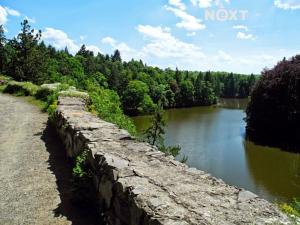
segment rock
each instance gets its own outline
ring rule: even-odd
[[[258,197],[257,195],[249,191],[243,190],[239,192],[238,197],[238,201],[240,202],[244,202],[254,199]]]

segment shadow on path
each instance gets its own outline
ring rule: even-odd
[[[59,192],[61,202],[58,206],[54,211],[55,217],[65,216],[74,225],[97,225],[104,224],[99,216],[100,212],[97,212],[96,208],[81,207],[72,203],[71,198],[71,191],[72,185],[71,181],[72,175],[72,163],[67,158],[65,149],[52,125],[48,121],[46,128],[43,133],[41,138],[44,142],[49,153],[49,158],[48,162],[50,164],[48,169],[52,171],[56,178],[57,189]]]

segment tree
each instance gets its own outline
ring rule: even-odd
[[[180,83],[181,97],[181,102],[183,106],[192,106],[194,101],[194,87],[191,81],[187,80],[184,81]]]
[[[19,81],[31,81],[35,83],[42,83],[46,78],[46,64],[45,62],[46,52],[40,51],[38,43],[41,37],[41,31],[35,32],[36,31],[29,26],[28,20],[24,20],[21,24],[22,28],[20,33],[18,34],[17,38],[12,41],[12,45],[15,50],[15,54],[10,68],[10,75],[15,79]]]
[[[112,59],[115,63],[117,61],[122,62],[121,55],[119,50],[115,50],[115,51],[112,57]]]
[[[261,79],[256,84],[253,89],[251,96],[251,100],[246,110],[247,114],[246,120],[247,124],[247,136],[252,140],[265,144],[288,148],[291,150],[300,145],[300,138],[299,140],[300,131],[300,54],[288,60],[285,59],[277,64],[273,69],[263,71]]]
[[[148,93],[149,93],[149,89],[148,87],[144,82],[136,80],[132,80],[134,81],[130,81],[124,93],[123,98],[123,104],[124,108],[128,113],[135,114],[139,113],[147,112],[147,110],[153,110],[151,109],[143,108],[147,105],[152,104],[148,102],[150,101]]]
[[[197,105],[201,105],[203,100],[202,101],[203,97],[202,94],[203,84],[202,86],[203,82],[202,83],[203,76],[202,78],[201,74],[199,74],[196,79],[194,87],[195,89],[195,104]]]
[[[163,107],[161,102],[159,102],[155,108],[155,110],[151,120],[151,126],[145,131],[145,135],[147,139],[148,142],[152,145],[160,146],[163,142],[164,140],[163,136],[165,133],[164,128],[166,124],[164,117],[164,112]]]
[[[166,146],[164,142],[164,138],[166,122],[164,118],[164,112],[162,102],[158,101],[160,102],[156,105],[154,113],[151,119],[151,124],[149,128],[144,131],[144,134],[146,138],[147,142],[154,146],[157,146],[159,150],[163,152],[167,155],[171,155],[175,157],[179,155],[181,149],[180,146]],[[182,160],[180,161],[185,163],[187,161],[187,157],[185,155]]]

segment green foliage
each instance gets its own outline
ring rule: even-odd
[[[88,152],[84,151],[76,157],[75,164],[73,168],[72,177],[72,201],[77,204],[88,206],[94,203],[95,203],[96,196],[96,192],[93,183],[92,171],[87,161],[87,153]]]
[[[124,93],[123,98],[123,106],[126,107],[127,111],[132,114],[144,113],[151,112],[153,108],[150,108],[154,106],[154,105],[152,100],[148,94],[149,94],[149,89],[147,85],[143,82],[138,80],[132,80],[134,81],[130,81]]]
[[[290,203],[285,203],[279,204],[279,208],[285,213],[290,216],[290,218],[296,223],[294,224],[298,224],[300,220],[300,201],[298,199],[294,199],[294,201],[293,202],[289,204]]]
[[[165,133],[164,129],[166,125],[166,123],[164,117],[164,113],[161,102],[156,107],[153,115],[151,119],[151,125],[144,133],[145,136],[147,141],[148,142],[152,145],[156,145],[157,146],[162,145],[163,141],[164,143],[164,138],[163,136]],[[164,152],[167,152],[167,149],[163,146],[164,148],[162,149],[166,151]]]
[[[29,82],[20,82],[13,81],[9,82],[4,90],[4,93],[15,94],[13,95],[22,96],[34,96],[37,92],[39,90],[39,86],[33,84]]]
[[[149,128],[148,129],[144,131],[144,136],[147,142],[153,146],[157,146],[160,151],[165,153],[167,155],[171,155],[175,157],[177,157],[181,151],[181,147],[179,146],[166,146],[164,143],[164,136],[165,132],[164,129],[166,125],[166,123],[164,117],[164,112],[163,108],[162,103],[163,102],[159,101],[156,107],[153,115],[151,120],[151,124]],[[185,157],[182,159],[182,163],[187,161],[187,157],[183,156]]]
[[[10,80],[10,78],[2,75],[0,73],[0,92],[2,92],[6,89],[7,85]]]
[[[54,91],[50,89],[45,87],[40,87],[42,88],[39,88],[35,95],[36,98],[43,101],[47,101],[48,97],[53,94]]]
[[[176,157],[180,154],[181,148],[180,146],[165,146],[164,144],[160,144],[162,145],[159,145],[159,150],[163,152],[167,155],[171,155],[175,157]]]
[[[136,133],[134,124],[133,123],[130,118],[126,117],[123,113],[119,97],[116,92],[108,89],[100,88],[93,89],[91,89],[89,93],[91,102],[90,110],[96,112],[98,116],[104,120],[117,124],[119,127],[127,130],[132,134]]]
[[[299,140],[300,128],[300,54],[288,60],[285,59],[277,64],[273,69],[267,70],[264,71],[261,78],[254,88],[251,96],[251,100],[247,108],[247,133],[248,137],[257,142],[264,144],[282,147],[288,150],[292,150],[299,151],[300,139]]]
[[[20,32],[17,37],[10,41],[9,45],[14,49],[14,53],[11,59],[10,68],[8,69],[9,73],[15,80],[20,81],[30,81],[36,83],[41,83],[44,81],[46,74],[45,75],[46,65],[45,59],[46,57],[45,53],[42,49],[43,46],[39,44],[41,36],[41,31],[35,32],[30,26],[27,20],[24,20],[21,24],[22,27]]]

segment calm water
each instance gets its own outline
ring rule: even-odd
[[[245,116],[244,109],[248,100],[221,100],[220,106],[204,107],[199,107],[183,109],[174,109],[166,111],[166,118],[168,125],[166,128],[166,144],[171,145],[180,145],[182,149],[181,153],[188,156],[188,165],[210,173],[211,174],[222,179],[229,184],[245,188],[271,201],[289,201],[296,197],[300,197],[300,155],[292,153],[284,152],[279,149],[260,146],[245,140],[245,123],[243,119]],[[138,130],[141,131],[149,126],[149,117],[145,116],[133,118]]]

